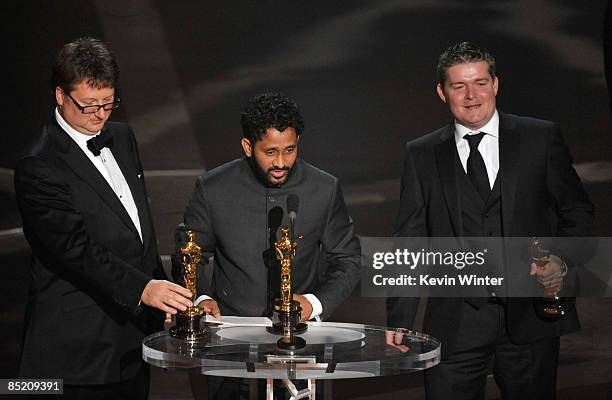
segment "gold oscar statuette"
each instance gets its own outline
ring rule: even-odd
[[[196,341],[201,338],[207,331],[205,324],[202,327],[201,320],[205,313],[198,306],[194,305],[183,311],[179,311],[176,315],[176,324],[170,330],[170,334],[174,337],[189,341]],[[185,287],[190,290],[192,294],[191,299],[193,303],[197,297],[196,284],[196,276],[197,266],[201,258],[201,248],[195,241],[195,235],[193,231],[187,229],[186,233],[187,237],[187,243],[180,248],[184,270],[183,276]]]
[[[298,301],[292,299],[292,260],[296,253],[297,243],[289,238],[289,229],[286,227],[281,227],[281,238],[275,242],[276,257],[280,262],[280,290],[281,298],[276,300],[273,311],[272,321],[273,325],[267,329],[272,333],[283,335],[277,342],[279,348],[287,350],[294,350],[299,349],[305,346],[305,341],[301,338],[293,336],[307,331],[307,325],[301,321],[301,307]]]
[[[537,314],[541,319],[550,321],[558,319],[567,314],[573,306],[568,298],[560,297],[560,293],[563,287],[562,283],[561,285],[554,287],[548,287],[544,288],[544,293],[543,297],[534,299],[534,308]],[[531,258],[531,262],[535,263],[538,268],[543,268],[547,264],[550,253],[548,249],[543,248],[539,239],[534,237],[531,241],[529,248],[529,254]]]

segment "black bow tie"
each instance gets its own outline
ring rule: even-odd
[[[95,137],[91,139],[87,140],[87,146],[90,151],[95,155],[93,156],[99,156],[102,149],[105,147],[111,148],[113,144],[113,136],[111,131],[107,130],[101,133]]]

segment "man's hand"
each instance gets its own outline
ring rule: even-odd
[[[302,309],[301,314],[301,320],[303,321],[309,321],[312,314],[313,309],[312,305],[305,296],[304,296],[300,294],[293,294],[293,300],[295,300],[299,302]]]
[[[562,266],[563,262],[558,256],[550,255],[539,259],[546,262],[544,265],[540,266],[532,261],[530,275],[536,276],[539,283],[546,288],[556,288],[560,289],[562,287],[564,274]]]
[[[392,347],[397,348],[400,352],[404,353],[409,351],[409,347],[403,344],[403,340],[404,334],[400,332],[394,331],[385,331],[386,344]]]
[[[216,301],[212,299],[205,299],[197,304],[197,306],[201,309],[207,314],[212,314],[215,319],[219,320],[221,319],[221,315],[220,310]]]
[[[220,320],[221,316],[219,308],[215,300],[210,299],[206,299],[197,303],[196,305],[203,310],[206,314],[211,314],[218,320]],[[171,323],[172,318],[172,314],[166,312],[165,319],[164,323]]]
[[[191,297],[192,296],[191,291],[177,284],[164,280],[151,280],[145,287],[141,296],[141,301],[145,304],[151,307],[156,308],[168,314],[175,314],[179,311],[183,311],[192,306]]]

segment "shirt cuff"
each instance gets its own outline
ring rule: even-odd
[[[322,305],[318,298],[315,295],[311,294],[304,294],[304,297],[311,303],[312,307],[312,312],[309,319],[316,319],[317,321],[321,321],[320,320],[319,316],[322,314],[323,310]]]
[[[210,296],[206,295],[201,295],[195,300],[194,305],[196,306],[200,303],[205,300],[212,299]]]

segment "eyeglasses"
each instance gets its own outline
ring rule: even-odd
[[[65,94],[71,99],[78,109],[80,109],[81,113],[86,114],[93,114],[99,111],[100,107],[107,111],[115,110],[119,108],[121,100],[118,98],[113,102],[107,103],[100,105],[94,105],[82,106],[68,93],[64,91]]]

